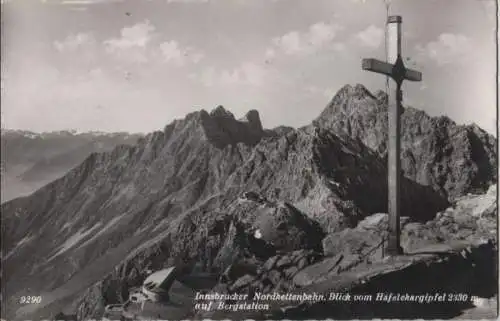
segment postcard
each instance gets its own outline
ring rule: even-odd
[[[491,0],[2,0],[2,97],[2,165],[1,214],[2,320],[223,320],[496,319],[498,315],[498,88],[497,2]]]

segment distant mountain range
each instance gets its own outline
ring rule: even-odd
[[[324,241],[375,213],[387,212],[387,173],[385,157],[386,118],[387,100],[382,93],[372,94],[361,85],[347,86],[341,89],[317,119],[310,125],[299,128],[281,127],[269,130],[262,128],[258,112],[252,109],[239,121],[221,105],[210,112],[202,110],[173,121],[162,130],[140,138],[133,136],[56,135],[53,139],[27,137],[19,133],[5,134],[6,166],[20,166],[15,176],[24,181],[34,180],[38,182],[61,176],[26,197],[17,198],[2,204],[3,250],[2,266],[6,277],[7,317],[52,316],[57,312],[78,313],[79,319],[99,318],[106,304],[122,302],[128,294],[127,287],[140,285],[147,271],[175,264],[189,267],[202,266],[207,270],[220,272],[249,255],[263,262],[276,253],[302,250],[324,252]],[[471,193],[484,193],[496,180],[496,139],[476,126],[459,126],[446,117],[433,117],[412,108],[406,108],[403,115],[403,214],[415,223],[432,219],[458,197]],[[18,305],[16,297],[30,295],[43,295],[44,302],[36,307]],[[257,228],[262,232],[261,246],[251,236]],[[300,269],[314,262],[303,258]]]
[[[112,150],[116,146],[124,144],[128,145],[135,144],[141,135],[124,133],[106,133],[98,132],[78,133],[74,131],[62,131],[43,133],[36,133],[28,131],[14,130],[2,130],[1,135],[2,161],[2,202],[18,197],[27,195],[48,183],[62,176],[80,163],[93,152],[103,152]]]

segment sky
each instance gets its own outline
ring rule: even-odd
[[[384,31],[388,4],[390,14],[403,16],[402,54],[407,67],[423,72],[422,82],[407,82],[403,84],[404,104],[424,110],[432,116],[446,115],[461,124],[475,123],[492,134],[496,131],[496,97],[495,0],[175,0],[2,0],[2,127],[40,132],[57,130],[150,132],[161,129],[173,120],[200,109],[211,110],[221,104],[240,118],[250,109],[257,109],[266,128],[282,125],[298,127],[309,123],[318,116],[338,90],[344,85],[361,83],[372,91],[385,89],[385,76],[361,70],[361,58],[385,59]]]

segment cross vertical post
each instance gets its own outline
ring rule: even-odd
[[[388,106],[388,147],[387,151],[388,161],[388,197],[389,231],[387,251],[389,255],[403,254],[400,244],[400,179],[401,171],[400,152],[401,148],[400,131],[401,89],[401,85],[402,81],[389,81]],[[401,59],[401,16],[390,16],[387,22],[387,62],[396,66],[398,59]]]
[[[389,223],[389,233],[387,249],[387,254],[392,255],[398,255],[403,253],[402,249],[400,245],[400,208],[401,204],[400,199],[401,163],[400,159],[401,143],[400,137],[401,131],[400,115],[402,110],[401,104],[402,96],[401,85],[404,80],[415,81],[421,81],[422,77],[420,72],[405,68],[401,54],[401,32],[402,16],[389,16],[387,22],[387,53],[386,62],[371,58],[362,60],[362,69],[386,75],[388,77],[392,78],[393,81],[388,81],[389,86],[388,101],[388,140],[387,145],[388,167],[388,201]]]

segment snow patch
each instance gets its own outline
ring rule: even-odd
[[[355,156],[357,155],[354,153],[355,152],[345,146],[342,146],[341,149],[341,151],[347,154],[349,154]]]
[[[377,213],[367,217],[358,224],[358,226],[363,227],[369,227],[381,224],[382,222],[388,218],[388,214],[384,213]]]
[[[80,230],[76,233],[68,238],[61,246],[58,252],[52,256],[46,261],[48,262],[52,260],[56,257],[62,254],[73,247],[86,237],[91,233],[102,225],[101,223],[97,223],[96,225],[91,228],[87,230]]]
[[[479,200],[477,205],[473,210],[472,216],[479,217],[484,213],[491,207],[495,205],[496,199],[494,198],[484,198],[484,197]]]
[[[496,198],[492,197],[486,197],[482,196],[478,197],[474,197],[468,196],[471,198],[461,200],[457,202],[457,206],[456,206],[459,210],[466,211],[466,210],[470,211],[473,217],[481,217],[490,207],[495,205]]]
[[[28,235],[30,236],[26,236],[18,242],[17,246],[21,246],[26,243],[27,243],[33,239],[34,238],[33,235]]]
[[[144,226],[146,227],[143,227],[137,230],[134,234],[134,235],[138,235],[144,232],[150,228],[148,226]]]
[[[72,224],[68,222],[67,222],[62,226],[62,230],[64,230],[70,227]]]
[[[163,228],[165,228],[165,226],[169,225],[169,222],[165,221],[163,221],[159,223],[152,231],[153,232],[155,232]]]
[[[7,259],[9,257],[13,254],[21,247],[29,242],[34,239],[34,236],[32,235],[27,235],[17,243],[15,247],[7,253],[3,259]]]
[[[79,249],[87,245],[97,238],[98,237],[103,234],[121,220],[125,215],[126,214],[122,214],[114,218],[110,221],[95,234],[89,239],[79,246],[78,249]]]
[[[341,186],[341,185],[340,183],[333,180],[328,180],[328,182],[334,186],[338,187],[337,188]]]
[[[134,185],[135,184],[129,184],[126,186],[118,192],[115,198],[116,199],[125,198],[128,200],[132,199],[138,194],[137,190]]]

